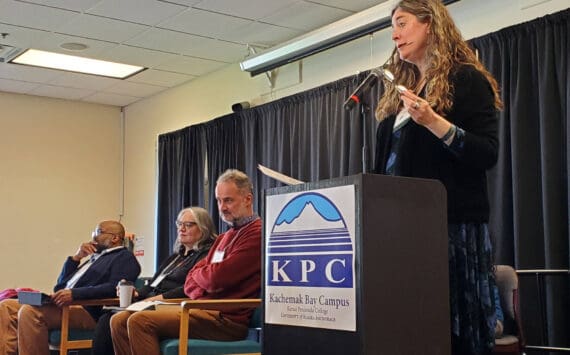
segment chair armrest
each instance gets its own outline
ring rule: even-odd
[[[172,298],[170,299],[164,299],[160,300],[160,302],[167,303],[180,304],[184,302],[184,301],[188,301],[192,299],[188,298]]]
[[[106,298],[104,299],[91,299],[75,300],[71,301],[70,305],[93,306],[114,306],[119,304],[119,298]]]
[[[187,348],[189,325],[189,309],[195,309],[218,310],[220,311],[238,308],[254,308],[259,307],[262,303],[262,299],[206,299],[204,300],[187,300],[181,303],[182,310],[180,320],[179,347],[179,355],[187,355]]]
[[[239,308],[255,308],[261,306],[261,299],[215,299],[193,300],[186,299],[186,301],[182,302],[182,306],[183,310],[187,312],[190,309],[197,309],[220,310],[225,310]]]

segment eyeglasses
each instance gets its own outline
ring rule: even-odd
[[[108,232],[103,231],[99,229],[97,229],[92,232],[92,238],[94,238],[101,235],[105,234],[109,234],[115,236],[116,236],[116,234]]]
[[[196,225],[198,223],[194,222],[190,222],[192,221],[185,222],[177,220],[175,223],[178,229],[183,227],[186,229],[188,229]]]
[[[185,227],[183,228],[188,229],[196,225],[198,223],[194,222],[186,222],[178,221],[178,219],[175,223],[178,229],[179,228]]]

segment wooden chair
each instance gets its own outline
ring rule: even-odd
[[[50,330],[48,335],[50,350],[54,350],[59,351],[60,355],[66,355],[68,350],[90,349],[92,346],[92,341],[95,330],[69,329],[69,312],[70,306],[119,306],[119,298],[111,298],[109,299],[98,299],[74,301],[69,305],[62,307],[62,321],[61,328],[59,329]],[[188,298],[184,298],[180,299],[172,299],[164,300],[163,302],[180,304],[184,301],[188,301]]]
[[[48,336],[50,351],[59,351],[59,355],[66,355],[69,350],[91,349],[92,345],[92,341],[94,334],[94,330],[70,329],[69,326],[69,311],[71,306],[119,306],[119,298],[112,298],[108,299],[102,299],[82,300],[74,301],[69,305],[62,307],[62,319],[61,328],[59,329],[50,330]],[[188,301],[188,298],[184,298],[180,299],[172,299],[164,300],[163,302],[180,304],[184,301]]]
[[[92,347],[93,330],[89,330],[69,329],[69,323],[70,307],[75,306],[119,306],[119,298],[111,298],[109,299],[103,299],[81,300],[72,301],[70,304],[62,307],[62,317],[61,328],[59,329],[50,330],[48,336],[50,350],[59,351],[59,355],[67,355],[68,351],[71,350],[88,349]]]
[[[172,355],[176,354],[183,355],[191,354],[191,355],[214,354],[260,354],[261,348],[259,333],[261,326],[261,299],[224,299],[222,300],[187,300],[181,304],[182,310],[180,322],[180,331],[179,339],[171,339],[163,340],[160,345],[162,355]],[[238,308],[256,308],[250,322],[250,335],[247,339],[236,341],[219,341],[188,338],[189,324],[189,309],[200,309],[217,310],[221,311]]]
[[[495,277],[501,301],[501,305],[505,318],[504,331],[503,335],[495,340],[495,346],[493,350],[493,354],[523,354],[525,344],[525,340],[522,325],[520,314],[518,286],[518,277],[515,270],[511,266],[505,265],[495,265]]]

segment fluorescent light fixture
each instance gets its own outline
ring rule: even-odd
[[[147,68],[143,67],[92,59],[76,56],[43,51],[34,49],[29,49],[9,61],[13,63],[74,72],[96,75],[114,78],[124,79],[139,72]]]
[[[372,33],[391,26],[391,12],[398,0],[388,0],[380,4],[298,37],[253,56],[239,63],[242,71],[248,71],[254,76],[292,62]],[[460,0],[444,0],[443,4],[447,5]]]

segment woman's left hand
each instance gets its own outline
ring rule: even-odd
[[[400,96],[403,102],[405,107],[413,120],[418,124],[424,126],[428,126],[433,123],[437,120],[437,115],[426,100],[418,96],[414,92],[407,90],[402,92]]]

